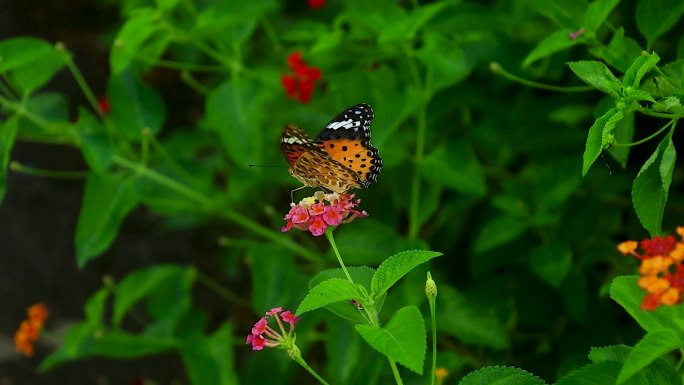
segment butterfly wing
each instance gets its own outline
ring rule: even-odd
[[[324,151],[333,159],[352,171],[359,179],[359,187],[365,188],[377,180],[382,168],[382,160],[377,149],[370,142],[370,125],[374,117],[373,109],[369,104],[360,103],[342,112],[330,121],[318,135],[315,141],[321,144]]]
[[[286,125],[281,131],[281,149],[290,166],[290,173],[307,187],[322,187],[340,193],[359,187],[361,183],[357,174],[334,159],[322,149],[322,143],[313,141],[303,129],[293,125]]]

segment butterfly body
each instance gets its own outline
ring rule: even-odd
[[[305,131],[294,125],[286,125],[283,129],[281,135],[281,147],[284,155],[290,166],[289,172],[304,185],[310,187],[320,187],[334,192],[343,193],[356,188],[365,188],[376,181],[382,167],[382,160],[376,148],[370,144],[370,124],[374,116],[370,105],[362,103],[345,110],[328,123],[317,136],[315,140],[310,138]]]

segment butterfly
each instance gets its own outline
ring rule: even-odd
[[[284,126],[281,133],[281,148],[286,159],[290,165],[289,173],[307,187],[319,187],[341,194],[356,188],[367,188],[371,183],[376,182],[382,168],[382,160],[377,149],[370,144],[370,124],[374,117],[373,109],[369,104],[361,103],[345,110],[332,119],[321,131],[315,139],[311,139],[303,129],[291,124]]]

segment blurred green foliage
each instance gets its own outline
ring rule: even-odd
[[[219,325],[209,324],[206,312],[192,303],[193,288],[200,284],[217,286],[193,266],[159,265],[121,277],[94,294],[85,306],[85,319],[68,333],[61,348],[42,363],[44,368],[95,355],[126,359],[175,350],[182,356],[192,384],[300,383],[301,374],[281,352],[252,352],[242,343],[256,317],[272,306],[296,307],[308,291],[307,280],[336,263],[327,246],[304,233],[280,233],[281,217],[289,208],[289,191],[299,186],[284,168],[253,168],[250,164],[285,165],[278,145],[280,126],[295,122],[314,135],[336,113],[361,101],[373,105],[372,138],[385,163],[377,184],[357,193],[370,215],[336,231],[340,251],[348,264],[376,267],[395,252],[416,248],[438,250],[445,255],[430,264],[437,286],[438,364],[450,370],[448,384],[486,365],[514,365],[551,382],[574,384],[605,374],[609,384],[640,372],[643,383],[682,383],[681,378],[661,356],[683,345],[678,336],[665,346],[651,342],[651,355],[635,364],[628,347],[638,340],[642,332],[607,295],[611,278],[634,271],[635,265],[616,252],[616,241],[661,233],[682,224],[682,170],[676,167],[676,121],[684,114],[682,84],[684,45],[677,23],[684,12],[684,2],[671,0],[609,1],[542,0],[504,1],[333,1],[313,10],[303,1],[165,0],[120,0],[121,25],[111,42],[110,73],[107,87],[108,111],[102,110],[66,47],[26,36],[0,41],[0,167],[0,198],[4,192],[13,143],[24,139],[79,147],[89,167],[81,212],[75,234],[76,262],[82,267],[110,247],[125,216],[139,205],[184,227],[219,221],[226,224],[225,281],[251,282],[250,289],[237,295],[251,300],[252,314],[227,295],[227,307],[245,313]],[[321,310],[307,314],[296,330],[302,354],[333,383],[387,384],[393,379],[381,356],[363,342],[350,323]],[[323,74],[309,104],[288,98],[280,82],[289,55],[297,51]],[[150,80],[159,70],[170,70],[187,84],[188,103],[199,101],[201,115],[188,126],[170,118],[192,105],[172,105]],[[426,266],[409,274],[389,292],[380,318],[405,306],[428,313],[423,289]],[[521,369],[492,367],[469,374],[461,384],[507,379],[500,383],[544,383]],[[57,71],[69,70],[91,104],[78,107],[45,86]],[[648,330],[636,302],[617,301],[655,338],[667,339],[681,324]],[[148,321],[143,330],[127,330],[122,323],[135,307],[143,310]],[[249,265],[251,281],[230,273],[235,265]],[[634,282],[615,298],[642,296]],[[658,382],[654,371],[676,381]],[[415,375],[405,371],[407,383],[416,383]],[[629,355],[631,369],[620,369]]]

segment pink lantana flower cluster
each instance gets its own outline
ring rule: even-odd
[[[285,215],[284,220],[288,222],[281,229],[282,233],[294,228],[304,231],[308,231],[315,236],[319,236],[323,234],[328,227],[350,222],[358,217],[367,217],[368,213],[364,211],[359,211],[355,209],[360,203],[361,199],[354,199],[354,194],[340,194],[336,193],[326,194],[321,191],[316,191],[313,196],[302,199],[298,204],[292,203],[290,211]]]
[[[257,321],[251,330],[251,334],[247,336],[246,343],[252,345],[252,349],[256,351],[262,350],[265,347],[279,347],[290,350],[294,347],[295,338],[294,333],[295,324],[299,321],[299,317],[297,317],[290,311],[283,311],[282,307],[276,307],[266,312],[264,317]],[[273,317],[278,325],[280,332],[268,326],[268,320]],[[283,323],[283,321],[289,324],[289,329],[286,333]]]

